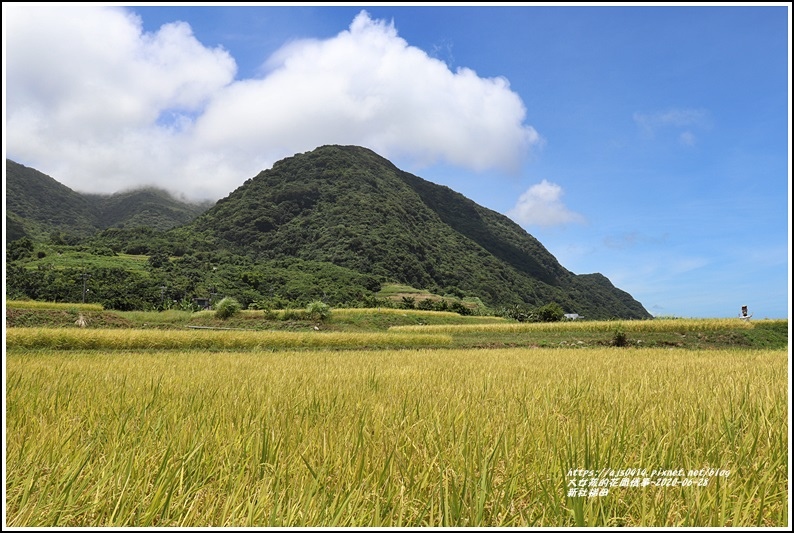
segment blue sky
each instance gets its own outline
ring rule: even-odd
[[[46,173],[77,191],[109,193],[151,183],[195,199],[223,197],[277,160],[327,144],[359,144],[373,149],[403,169],[451,188],[519,223],[575,274],[600,272],[658,316],[733,317],[746,304],[756,318],[788,318],[791,309],[790,4],[699,6],[634,5],[625,7],[554,5],[451,6],[359,5],[335,6],[61,6],[17,4],[3,3],[5,156]]]

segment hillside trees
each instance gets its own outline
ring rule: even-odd
[[[133,305],[120,296],[127,290],[134,305],[163,306],[166,295],[171,299],[235,297],[243,306],[305,305],[317,300],[336,307],[370,301],[383,283],[401,284],[460,299],[477,297],[492,308],[519,305],[534,309],[555,301],[567,312],[576,312],[591,318],[650,318],[643,306],[599,274],[577,275],[565,269],[541,243],[505,216],[484,207],[449,189],[402,171],[369,149],[353,146],[326,146],[279,161],[255,176],[188,223],[162,231],[164,217],[176,222],[185,210],[153,190],[105,199],[76,194],[48,177],[19,169],[11,201],[22,232],[34,238],[34,251],[21,245],[7,251],[10,260],[21,265],[6,285],[21,294],[47,293],[43,274],[31,273],[42,267],[52,268],[57,279],[60,270],[79,267],[128,269],[129,277],[107,276],[108,285],[120,289],[109,299],[121,306]],[[74,217],[36,206],[73,206]],[[43,229],[59,238],[36,241]],[[41,182],[33,197],[25,182]],[[57,199],[45,205],[38,198]],[[48,224],[51,217],[65,224]]]
[[[33,250],[33,242],[27,237],[23,237],[19,239],[11,242],[7,245],[7,260],[12,261],[21,259],[31,254]]]
[[[312,301],[321,301],[330,306],[352,306],[371,298],[379,290],[383,280],[375,276],[360,273],[328,263],[290,258],[268,261],[259,261],[224,250],[187,252],[180,256],[169,255],[169,248],[164,246],[159,233],[151,233],[152,241],[148,243],[140,239],[146,232],[135,231],[125,236],[123,230],[112,230],[105,234],[106,238],[96,236],[76,246],[62,245],[58,247],[24,238],[9,244],[7,249],[6,290],[9,298],[25,298],[48,301],[82,302],[82,275],[88,274],[86,285],[86,302],[101,303],[105,308],[121,310],[144,309],[158,309],[197,297],[220,299],[227,296],[234,298],[245,308],[257,303],[271,308],[304,307]],[[140,245],[151,253],[144,256],[116,255],[111,248],[120,245]],[[129,267],[133,262],[142,265],[134,269]]]

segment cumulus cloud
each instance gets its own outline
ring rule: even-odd
[[[329,39],[292,41],[269,58],[263,78],[235,80],[236,62],[224,48],[208,48],[197,40],[186,22],[173,22],[152,33],[143,32],[140,18],[123,8],[83,6],[14,6],[4,10],[7,40],[7,157],[46,172],[76,190],[107,193],[137,185],[155,184],[198,198],[220,198],[276,160],[326,144],[356,144],[366,146],[389,158],[398,157],[419,166],[443,163],[479,171],[489,169],[516,171],[540,136],[525,122],[526,109],[505,78],[482,78],[468,68],[451,71],[446,64],[401,39],[393,24],[373,19],[363,10],[344,31]]]
[[[520,224],[531,226],[556,226],[574,223],[581,223],[585,220],[583,216],[568,209],[561,200],[563,191],[561,187],[544,179],[541,183],[532,186],[520,196],[516,204],[506,215]]]
[[[201,143],[213,146],[232,142],[239,149],[251,154],[265,151],[291,153],[313,148],[322,144],[363,144],[388,157],[407,157],[420,164],[430,164],[441,161],[476,170],[491,168],[516,171],[531,144],[539,140],[535,130],[523,124],[526,109],[505,78],[483,79],[467,68],[452,73],[444,63],[409,45],[399,37],[393,25],[373,20],[364,11],[355,18],[349,29],[328,40],[303,40],[291,43],[274,54],[267,63],[268,73],[264,78],[237,83],[224,89],[196,122],[196,134]]]
[[[6,10],[7,106],[6,138],[8,157],[48,173],[76,190],[106,193],[145,184],[165,185],[175,178],[183,183],[186,176],[180,164],[193,156],[178,123],[189,122],[189,115],[200,112],[218,90],[233,81],[236,63],[225,50],[207,48],[197,41],[188,25],[180,22],[164,25],[155,33],[144,33],[137,17],[120,8],[81,6],[37,6],[17,5]],[[161,114],[171,112],[168,124],[162,123]]]

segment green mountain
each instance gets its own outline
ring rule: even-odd
[[[148,227],[159,230],[167,230],[188,223],[214,204],[210,203],[188,203],[177,200],[166,191],[149,187],[114,194],[109,196],[88,195],[89,199],[94,197],[98,212],[99,225],[103,228],[115,227],[120,228]]]
[[[479,297],[488,305],[528,304],[536,307],[554,301],[566,311],[592,318],[651,318],[643,306],[600,274],[576,275],[565,269],[543,245],[507,217],[479,205],[456,192],[403,171],[369,149],[353,146],[323,146],[313,151],[287,158],[251,179],[179,231],[205,239],[222,249],[263,262],[291,258],[320,263],[330,263],[342,268],[442,294]]]
[[[493,309],[514,306],[540,307],[555,302],[568,312],[591,318],[651,318],[643,306],[600,274],[577,275],[564,268],[542,244],[507,217],[477,204],[455,191],[403,171],[369,149],[353,146],[325,146],[287,158],[249,180],[212,207],[185,204],[156,189],[144,189],[105,196],[76,193],[48,176],[7,159],[7,231],[7,294],[36,299],[80,302],[83,272],[91,274],[90,298],[116,310],[160,307],[167,301],[183,301],[215,294],[234,296],[245,305],[303,305],[318,298],[333,305],[370,304],[382,284],[396,283],[455,298],[477,298]],[[70,238],[53,239],[53,232]]]
[[[107,195],[83,194],[74,191],[50,177],[36,170],[6,159],[6,216],[7,242],[23,237],[42,238],[56,232],[79,238],[86,237],[111,227],[144,227],[165,230],[187,223],[207,209],[211,204],[193,204],[177,200],[167,192],[153,188],[146,188]]]
[[[95,233],[100,229],[97,214],[90,200],[48,176],[36,170],[6,159],[6,221],[8,230],[7,237],[8,242],[24,236],[39,236],[48,234],[54,231],[64,232],[78,236],[85,236]]]

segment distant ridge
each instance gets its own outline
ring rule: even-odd
[[[6,218],[7,238],[9,242],[25,236],[41,237],[57,231],[76,237],[86,237],[111,227],[147,227],[159,230],[165,230],[187,223],[208,208],[211,204],[190,204],[176,199],[166,191],[150,187],[108,195],[84,194],[76,192],[43,173],[7,159],[6,164]]]

